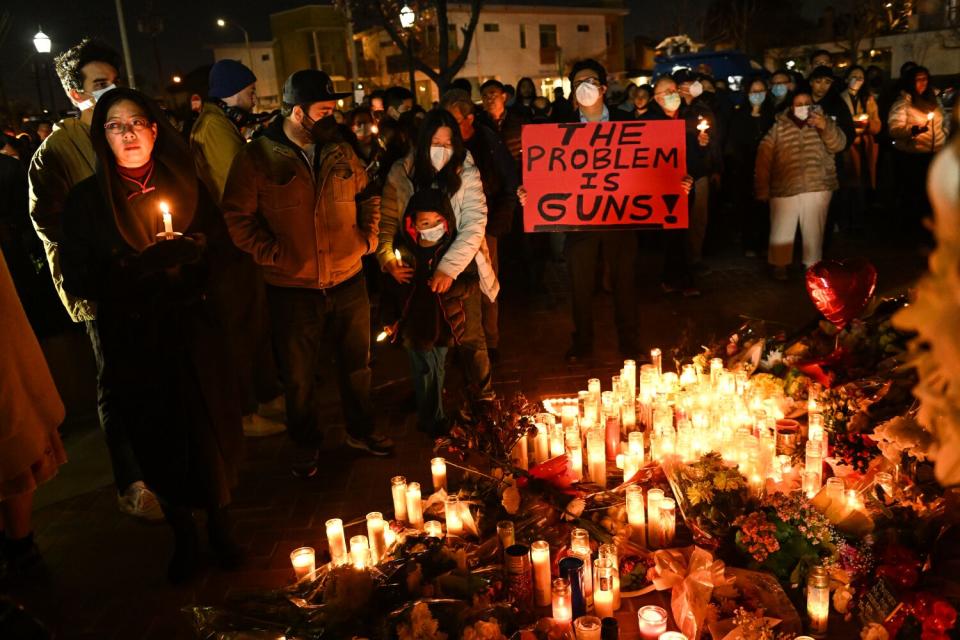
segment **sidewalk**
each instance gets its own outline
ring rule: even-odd
[[[113,487],[102,485],[110,470],[95,423],[73,429],[65,438],[71,461],[37,498],[39,502],[52,493],[79,494],[45,505],[35,512],[35,531],[44,559],[43,569],[4,589],[62,638],[99,640],[144,638],[169,640],[194,637],[189,618],[179,609],[195,604],[216,604],[240,590],[274,588],[292,581],[288,552],[303,544],[323,548],[324,520],[337,516],[347,521],[373,510],[391,511],[389,477],[400,474],[430,485],[430,443],[401,408],[410,392],[406,356],[400,348],[379,346],[375,351],[374,380],[383,429],[398,442],[394,458],[365,458],[343,447],[330,451],[317,477],[307,480],[295,479],[288,470],[297,453],[284,436],[249,440],[246,459],[232,510],[236,536],[249,555],[243,569],[229,573],[205,569],[195,585],[175,590],[163,579],[172,541],[166,525],[144,525],[118,513]],[[643,254],[640,267],[640,299],[641,348],[686,346],[687,350],[736,330],[743,316],[767,319],[796,329],[817,317],[799,276],[785,284],[766,277],[761,261],[728,256],[710,260],[713,271],[699,279],[705,294],[700,298],[667,297],[658,289],[659,257]],[[554,309],[537,308],[509,289],[501,308],[501,363],[493,372],[499,395],[507,397],[521,389],[534,399],[542,394],[573,393],[586,386],[587,377],[600,377],[605,387],[621,365],[616,355],[610,295],[598,294],[596,300],[597,344],[595,363],[567,366],[561,357],[569,345],[571,325],[563,284],[563,266],[558,266],[550,280],[561,303]],[[907,286],[920,273],[925,261],[917,252],[887,247],[862,237],[835,249],[838,255],[868,255],[878,268],[880,294]],[[330,425],[339,422],[330,397]]]

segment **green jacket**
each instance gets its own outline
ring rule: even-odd
[[[44,141],[31,160],[29,174],[30,215],[37,233],[44,245],[55,287],[71,319],[77,323],[95,318],[95,306],[92,302],[75,297],[64,291],[59,252],[62,229],[62,216],[68,193],[77,184],[94,174],[96,162],[91,140],[89,127],[77,118],[67,118],[56,123],[50,136]]]
[[[236,126],[230,121],[218,105],[204,102],[201,112],[190,133],[190,145],[198,175],[218,205],[222,203],[225,186],[233,159],[246,143]]]

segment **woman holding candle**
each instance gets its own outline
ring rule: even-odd
[[[846,88],[840,92],[840,97],[852,115],[855,132],[854,140],[843,156],[843,166],[840,178],[841,189],[840,196],[844,201],[844,209],[849,215],[848,223],[852,228],[862,224],[861,217],[865,211],[867,194],[877,188],[876,173],[879,148],[876,137],[882,129],[882,123],[876,101],[869,91],[863,87],[865,80],[865,68],[855,64],[846,71]]]
[[[236,481],[242,438],[239,406],[217,309],[207,300],[213,279],[217,277],[220,258],[231,246],[217,209],[196,176],[189,150],[153,101],[137,91],[122,88],[109,92],[97,104],[91,127],[92,143],[98,158],[98,172],[72,189],[65,210],[62,261],[65,290],[98,304],[97,329],[103,345],[104,379],[115,399],[146,481],[155,490],[175,537],[175,548],[167,576],[176,583],[192,577],[199,548],[191,508],[206,508],[210,541],[223,567],[236,566],[240,555],[230,536],[225,509]],[[164,231],[160,202],[168,203],[176,238],[171,240],[157,238]]]

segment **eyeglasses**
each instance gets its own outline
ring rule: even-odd
[[[118,120],[110,121],[104,124],[104,128],[107,133],[113,135],[121,135],[128,130],[138,133],[150,127],[151,123],[146,117],[135,117],[125,123]]]
[[[601,82],[598,78],[590,77],[574,82],[573,85],[574,89],[585,83],[590,84],[598,88],[602,86]]]

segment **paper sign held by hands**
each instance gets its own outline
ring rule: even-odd
[[[524,209],[524,232],[635,229],[679,229],[688,227],[688,198],[680,185],[686,173],[685,125],[683,121],[664,120],[530,125],[523,127],[523,183],[528,195]]]

